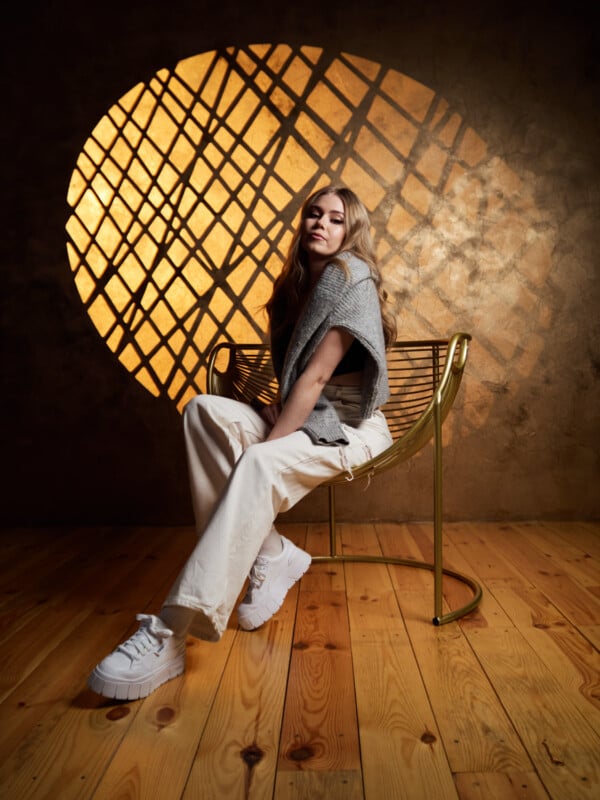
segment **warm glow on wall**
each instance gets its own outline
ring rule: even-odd
[[[310,191],[327,182],[343,182],[356,190],[370,210],[381,267],[399,313],[410,303],[410,321],[400,315],[402,337],[434,335],[472,326],[473,312],[480,316],[480,339],[486,347],[486,316],[504,313],[508,322],[501,338],[488,342],[489,357],[499,360],[514,354],[530,315],[544,315],[535,303],[534,288],[550,267],[547,244],[536,230],[536,209],[518,177],[489,152],[485,143],[436,91],[390,68],[353,55],[327,53],[320,48],[260,45],[201,54],[159,71],[152,79],[129,90],[98,123],[83,147],[69,185],[68,255],[77,289],[95,327],[122,364],[154,395],[166,393],[181,409],[190,396],[205,388],[206,357],[214,344],[224,338],[254,342],[264,340],[265,320],[262,310],[287,249],[299,204]]]

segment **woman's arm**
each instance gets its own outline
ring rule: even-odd
[[[351,345],[354,338],[346,329],[336,327],[328,331],[310,359],[306,367],[294,384],[266,440],[279,438],[300,429],[312,411],[322,391],[323,387],[329,380],[335,369]]]

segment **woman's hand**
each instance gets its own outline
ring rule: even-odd
[[[260,410],[260,415],[266,423],[272,427],[274,426],[281,412],[281,405],[277,403],[267,405]]]

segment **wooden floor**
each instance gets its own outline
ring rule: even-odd
[[[186,675],[167,684],[143,702],[106,702],[86,689],[86,677],[97,661],[133,630],[135,612],[155,611],[190,549],[194,536],[189,529],[59,530],[4,531],[0,551],[0,796],[5,800],[37,798],[143,798],[151,800],[233,798],[412,800],[551,798],[555,800],[600,799],[600,524],[499,524],[446,525],[445,565],[465,571],[483,583],[484,597],[479,611],[459,622],[432,627],[432,576],[425,570],[375,565],[315,565],[291,592],[279,614],[258,632],[244,633],[232,625],[218,645],[189,639]],[[432,550],[430,525],[341,525],[342,546],[349,551],[429,558]],[[324,525],[286,525],[285,533],[317,554],[327,545]],[[445,601],[453,608],[469,595],[466,587],[447,579]]]

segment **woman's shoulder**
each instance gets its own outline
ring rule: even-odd
[[[348,282],[352,284],[357,283],[367,278],[372,277],[371,269],[368,263],[352,252],[343,252],[338,256],[343,262],[348,272]]]

